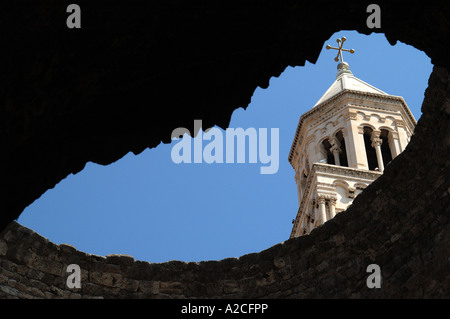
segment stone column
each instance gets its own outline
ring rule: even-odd
[[[321,196],[319,198],[318,196],[319,210],[320,223],[323,224],[327,221],[326,215],[325,198],[326,197]]]
[[[329,200],[330,214],[330,219],[334,218],[336,214],[335,212],[336,200],[337,202],[336,198],[332,198]]]
[[[375,148],[378,165],[379,171],[382,172],[384,171],[384,165],[381,150],[382,139],[380,138],[379,137],[381,132],[379,131],[373,131],[372,134],[371,138],[372,142],[372,147],[374,147]]]
[[[333,153],[334,157],[335,163],[335,165],[339,166],[341,165],[340,162],[339,154],[341,153],[341,150],[339,146],[335,145],[329,150]]]

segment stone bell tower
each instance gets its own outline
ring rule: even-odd
[[[289,155],[289,161],[294,169],[298,195],[299,206],[290,237],[296,237],[308,234],[315,228],[321,225],[352,204],[353,199],[366,187],[381,175],[389,162],[404,150],[415,128],[416,122],[403,97],[390,95],[355,77],[351,71],[348,64],[342,60],[342,51],[354,53],[354,50],[342,49],[346,38],[337,39],[339,48],[327,46],[327,49],[338,49],[336,62],[340,61],[336,80],[314,106],[300,117]]]

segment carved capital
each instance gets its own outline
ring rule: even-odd
[[[375,138],[379,138],[381,133],[381,131],[377,130],[373,130],[371,134],[371,139],[373,140]]]
[[[337,138],[335,137],[330,138],[328,139],[330,144],[332,145],[330,146],[339,146],[340,148],[341,144]]]
[[[334,195],[328,194],[322,194],[324,195],[319,195],[317,200],[318,202],[318,204],[324,203],[324,204],[328,202],[328,201],[332,201],[335,204],[337,200],[337,199]]]
[[[338,154],[342,152],[341,148],[339,146],[335,145],[331,147],[330,150],[333,154],[336,153]]]
[[[382,143],[382,139],[380,137],[381,131],[377,130],[374,130],[371,135],[372,147],[381,146]]]
[[[372,138],[372,147],[374,147],[374,148],[378,146],[379,147],[381,146],[383,141],[381,140],[383,139],[377,138]]]

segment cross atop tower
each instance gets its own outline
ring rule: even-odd
[[[329,45],[325,46],[327,50],[332,49],[338,50],[338,53],[335,59],[336,62],[340,61],[343,62],[342,51],[349,52],[352,54],[356,51],[354,49],[350,49],[350,50],[342,48],[343,45],[346,40],[346,37],[342,37],[342,39],[337,38],[337,42],[339,46],[338,48],[334,47],[332,47]]]

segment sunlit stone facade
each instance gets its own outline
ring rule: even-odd
[[[338,73],[335,81],[309,112],[305,112],[300,118],[289,156],[289,160],[295,172],[299,204],[299,209],[293,224],[291,238],[308,234],[313,229],[321,225],[352,204],[354,198],[368,185],[381,175],[389,162],[404,150],[414,130],[416,122],[403,97],[390,95],[364,82],[353,75],[347,63],[341,61],[338,65]]]

